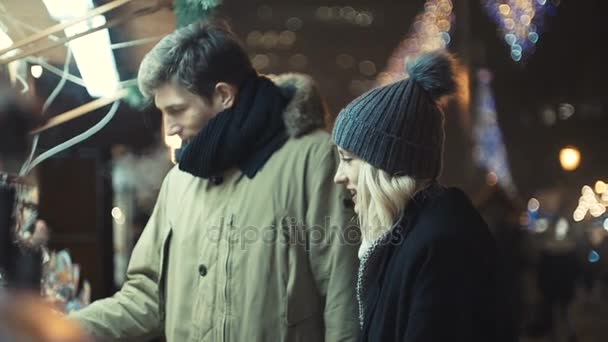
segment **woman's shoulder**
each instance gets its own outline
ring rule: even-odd
[[[417,214],[415,220],[411,226],[411,234],[416,238],[428,243],[432,243],[436,241],[452,241],[467,245],[492,240],[489,230],[486,223],[476,209],[467,195],[460,188],[439,186],[435,188],[424,198],[422,203],[418,203]]]

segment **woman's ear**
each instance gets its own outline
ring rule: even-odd
[[[214,105],[216,105],[218,109],[223,110],[230,108],[233,106],[238,92],[237,87],[231,84],[223,82],[218,82],[215,87],[214,100]]]

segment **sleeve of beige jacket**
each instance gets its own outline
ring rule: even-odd
[[[315,236],[322,235],[322,239],[316,239],[310,243],[310,260],[315,279],[324,301],[325,342],[344,341],[356,341],[359,335],[358,308],[356,297],[356,283],[358,268],[358,260],[357,253],[359,245],[359,233],[353,211],[345,206],[344,202],[348,195],[344,187],[334,183],[333,179],[338,163],[338,155],[330,144],[321,154],[321,158],[317,159],[319,164],[310,169],[311,173],[308,178],[312,181],[308,184],[309,194],[309,206],[307,212],[307,227],[322,227],[324,232]]]
[[[160,262],[160,255],[164,236],[164,232],[168,230],[165,209],[169,175],[164,181],[152,215],[134,249],[130,261],[127,272],[127,280],[120,290],[112,297],[99,300],[84,308],[71,314],[70,317],[76,319],[88,331],[94,336],[102,340],[119,341],[129,339],[154,337],[159,335],[161,331],[158,304],[158,285]]]

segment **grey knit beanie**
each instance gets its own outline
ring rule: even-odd
[[[352,153],[372,165],[385,171],[391,175],[407,175],[417,179],[436,179],[441,172],[444,139],[443,114],[436,101],[443,96],[453,94],[456,89],[454,70],[454,58],[446,52],[436,51],[420,55],[407,66],[409,78],[392,84],[374,89],[355,99],[340,112],[333,130],[333,139],[336,145]]]

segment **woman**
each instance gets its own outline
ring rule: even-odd
[[[409,79],[372,90],[351,102],[338,116],[333,134],[341,159],[334,181],[344,185],[351,192],[363,233],[363,241],[359,254],[361,260],[358,283],[358,295],[363,341],[498,341],[496,305],[496,246],[484,222],[462,190],[441,186],[436,182],[441,170],[444,139],[443,114],[437,103],[440,98],[455,93],[454,59],[444,51],[422,55],[408,66]]]

